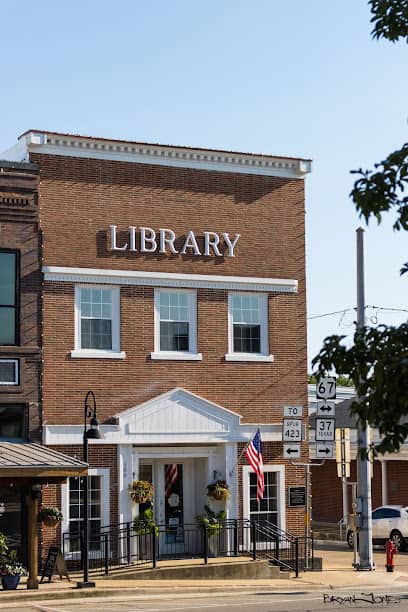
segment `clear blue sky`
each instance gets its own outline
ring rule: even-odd
[[[406,141],[408,108],[407,45],[373,41],[370,36],[369,11],[366,0],[208,0],[204,2],[185,0],[116,1],[94,0],[60,2],[23,0],[2,4],[0,49],[2,58],[0,107],[1,111],[0,152],[13,144],[20,133],[31,128],[161,143],[198,146],[314,158],[314,171],[307,179],[307,259],[309,316],[353,307],[355,303],[355,230],[360,223],[348,196],[353,182],[349,169],[370,166]],[[401,264],[408,260],[408,233],[394,233],[389,221],[378,228],[372,223],[366,233],[366,304],[384,307],[408,308],[408,278],[398,276]],[[327,333],[352,333],[353,312],[308,321],[310,359],[318,350]],[[407,319],[407,313],[377,312],[377,321],[396,324]]]

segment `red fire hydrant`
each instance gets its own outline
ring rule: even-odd
[[[397,553],[397,549],[393,540],[389,539],[386,543],[386,568],[387,572],[393,572],[394,570],[394,557]]]

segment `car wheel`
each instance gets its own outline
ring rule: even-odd
[[[398,552],[403,551],[405,547],[405,543],[404,539],[402,535],[399,531],[396,530],[391,532],[390,537],[390,538],[394,543]]]
[[[347,533],[347,543],[350,548],[353,549],[354,545],[354,532],[353,530],[349,530]]]

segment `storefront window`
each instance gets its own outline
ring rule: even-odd
[[[75,552],[80,550],[80,533],[83,523],[83,478],[75,477],[69,479],[69,540],[70,544],[69,548],[70,552]],[[89,547],[90,551],[96,551],[100,550],[101,544],[100,538],[101,522],[101,476],[88,476],[89,498]]]

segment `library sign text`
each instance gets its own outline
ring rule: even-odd
[[[232,237],[226,232],[217,233],[210,231],[204,231],[201,236],[196,236],[194,231],[190,230],[181,237],[177,237],[173,230],[166,228],[154,229],[142,226],[129,226],[125,232],[120,232],[119,238],[116,225],[110,225],[111,250],[116,252],[155,253],[164,254],[221,257],[234,257],[234,251],[241,234],[236,234]]]

